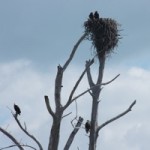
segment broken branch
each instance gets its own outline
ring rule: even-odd
[[[44,96],[47,109],[50,115],[53,117],[55,116],[53,111],[50,105],[48,96]]]
[[[71,92],[68,100],[66,104],[63,108],[64,109],[66,109],[72,102],[72,98],[78,86],[86,72],[89,67],[94,63],[94,59],[92,59],[88,64],[80,76],[76,83]]]
[[[81,124],[82,126],[83,118],[81,117],[79,117],[79,119],[75,127],[70,135],[66,144],[64,148],[64,150],[69,150],[70,147],[73,141],[75,136],[80,128]]]
[[[126,114],[131,111],[132,107],[136,104],[136,99],[129,107],[129,108],[120,114],[113,118],[107,121],[101,125],[97,128],[97,135],[98,137],[98,132],[104,127],[110,123],[118,119]]]
[[[120,76],[120,74],[119,74],[111,80],[107,82],[101,84],[101,85],[105,85],[109,84],[114,81],[114,80]]]
[[[85,32],[74,46],[70,55],[67,61],[66,62],[63,67],[63,71],[66,69],[73,58],[76,51],[81,42],[84,40],[87,34]]]

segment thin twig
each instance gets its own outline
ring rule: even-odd
[[[66,117],[72,113],[72,112],[68,113],[66,115],[62,116],[62,119]]]
[[[94,59],[91,60],[91,61],[86,67],[80,76],[76,83],[71,92],[68,100],[66,104],[63,108],[65,110],[72,102],[72,98],[78,86],[86,72],[88,68],[89,67],[94,63]]]
[[[118,119],[126,114],[131,111],[132,107],[136,104],[136,100],[134,101],[133,101],[131,105],[130,105],[128,109],[123,112],[115,117],[114,117],[111,119],[100,125],[97,129],[97,134],[98,136],[98,132],[104,127],[110,123]]]
[[[24,128],[22,126],[20,122],[17,117],[13,114],[13,116],[15,119],[18,125],[24,133],[30,137],[33,141],[35,141],[38,146],[40,150],[43,150],[42,146],[38,140],[32,135]]]
[[[93,86],[90,88],[81,93],[73,98],[72,99],[70,103],[70,104],[80,97],[87,93],[88,92],[89,92],[91,96],[92,94],[90,91],[94,88],[101,85],[102,84],[98,84],[94,86]],[[101,90],[103,89],[102,87]]]
[[[72,127],[74,128],[74,126],[73,121],[76,120],[76,116],[71,122]]]
[[[75,100],[76,112],[76,117],[78,117],[78,108],[77,101]]]
[[[78,114],[77,101],[75,100],[76,111],[76,115],[72,121],[71,122],[71,123],[74,129],[74,126],[73,121],[76,120],[77,120]]]
[[[10,148],[18,146],[16,145],[11,145],[6,147],[0,148],[0,150],[2,150]],[[22,147],[26,147],[30,148],[34,150],[35,150],[37,149],[31,146],[26,144],[27,145],[21,144]]]
[[[63,67],[63,71],[65,71],[65,69],[66,69],[73,58],[76,51],[81,42],[84,40],[87,34],[85,32],[74,46],[70,55],[68,59],[64,65]]]
[[[75,97],[70,101],[72,102],[85,94],[94,88],[98,86],[100,86],[100,84],[98,84],[86,90]]]
[[[25,130],[27,130],[27,127],[25,121],[24,124]]]
[[[20,150],[25,150],[23,148],[15,138],[9,133],[5,130],[0,127],[0,131],[10,139],[11,139]]]
[[[120,76],[120,74],[119,74],[111,80],[107,82],[101,84],[101,85],[105,85],[109,84],[114,81],[114,80]]]

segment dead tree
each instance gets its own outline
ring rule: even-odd
[[[69,57],[66,62],[62,65],[58,65],[57,70],[55,81],[55,90],[54,94],[55,110],[52,109],[50,101],[52,100],[46,95],[44,96],[47,109],[49,113],[53,120],[52,125],[50,132],[48,147],[48,150],[58,150],[59,141],[60,137],[60,128],[62,119],[68,115],[64,115],[65,110],[76,100],[83,95],[89,92],[92,98],[91,114],[91,118],[89,142],[89,150],[96,150],[96,144],[98,137],[99,131],[105,126],[128,113],[132,108],[136,102],[135,101],[130,105],[128,109],[116,116],[100,125],[98,123],[98,115],[99,99],[101,92],[103,86],[108,84],[115,80],[119,75],[107,82],[103,84],[103,77],[105,65],[106,58],[113,52],[113,50],[117,45],[120,37],[118,32],[118,24],[115,20],[107,18],[101,18],[97,12],[93,13],[90,13],[88,20],[84,24],[85,32],[77,42],[73,48]],[[85,68],[77,80],[71,91],[67,100],[66,104],[62,105],[61,92],[62,87],[66,83],[63,83],[63,76],[65,71],[68,67],[72,60],[75,54],[80,43],[86,39],[92,41],[92,45],[94,46],[95,50],[95,56],[90,60],[86,61]],[[73,142],[75,136],[80,128],[83,121],[83,117],[79,117],[78,121],[72,132],[68,138],[65,145],[64,150],[68,150]],[[13,115],[18,125],[24,133],[34,141],[38,145],[39,150],[43,150],[42,146],[38,140],[32,135],[27,131],[27,126],[23,127],[17,117],[17,115]],[[85,74],[87,74],[88,81],[89,85],[89,89],[83,91],[78,95],[74,95],[79,85]],[[94,84],[90,68],[94,62],[95,58],[97,58],[99,63],[97,80]],[[17,141],[12,135],[8,134],[4,129],[0,128],[0,132],[1,132],[10,138],[19,149],[23,150],[24,146],[34,149],[34,147],[22,144]]]
[[[84,24],[85,29],[85,33],[87,33],[87,39],[91,41],[95,49],[95,52],[97,55],[98,60],[99,64],[99,70],[96,83],[94,83],[91,74],[90,68],[88,68],[87,72],[87,76],[90,88],[93,87],[95,88],[91,89],[90,94],[92,98],[91,125],[89,141],[89,150],[96,150],[96,144],[98,136],[98,134],[101,128],[115,120],[121,117],[130,111],[133,106],[136,102],[135,100],[131,105],[126,111],[115,117],[107,121],[103,124],[102,125],[98,125],[98,115],[99,99],[102,88],[102,86],[110,83],[120,75],[117,75],[113,80],[108,82],[109,83],[102,83],[105,65],[106,58],[112,53],[114,49],[117,45],[120,37],[118,28],[118,24],[115,20],[108,18],[99,18],[99,16],[98,12],[95,12],[94,18],[89,17],[89,18]],[[87,60],[86,64],[86,68],[89,62]]]
[[[87,93],[86,91],[75,97],[73,97],[76,90],[86,72],[88,68],[92,65],[94,61],[92,59],[89,64],[81,74],[79,78],[75,84],[73,88],[65,105],[63,106],[61,102],[61,88],[63,87],[63,83],[62,83],[64,71],[65,71],[73,58],[76,51],[81,42],[85,39],[86,35],[86,32],[79,40],[75,45],[68,59],[64,65],[63,66],[59,65],[57,68],[57,73],[55,81],[55,105],[56,107],[55,111],[53,111],[50,105],[50,101],[48,97],[49,96],[45,96],[45,101],[47,108],[47,109],[49,113],[52,117],[53,121],[52,126],[50,133],[48,148],[48,150],[57,150],[58,148],[59,141],[60,135],[60,131],[61,119],[62,121],[64,111],[69,107],[68,106],[78,98],[84,94]]]
[[[36,148],[32,146],[27,144],[23,144],[19,142],[18,141],[16,138],[7,131],[5,131],[7,130],[0,127],[0,132],[1,132],[9,138],[14,144],[0,149],[1,150],[10,148],[14,147],[18,147],[20,150],[24,150],[23,146],[24,147],[28,147],[28,148],[36,150]],[[15,120],[22,131],[30,138],[36,143],[39,149],[39,150],[43,150],[43,148],[40,142],[31,134],[29,132],[27,129],[25,122],[24,124],[24,128],[23,126],[20,122],[15,112],[14,114],[12,111],[12,114]]]

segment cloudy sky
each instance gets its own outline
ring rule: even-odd
[[[109,85],[105,86],[100,97],[101,101],[99,109],[99,124],[100,124],[122,112],[127,109],[130,104],[136,99],[137,103],[133,108],[133,110],[125,116],[101,130],[97,145],[98,149],[105,150],[113,149],[132,150],[147,150],[150,146],[149,142],[150,136],[150,122],[149,118],[150,110],[150,103],[149,99],[150,95],[150,65],[149,61],[150,55],[150,28],[150,4],[149,0],[112,0],[57,0],[53,1],[47,0],[1,0],[0,3],[0,126],[6,129],[16,137],[20,141],[30,144],[30,139],[23,134],[17,125],[8,108],[13,109],[14,102],[20,106],[22,113],[19,118],[22,123],[26,122],[29,131],[38,138],[46,150],[48,143],[48,139],[52,120],[47,111],[44,101],[44,95],[48,95],[54,108],[53,98],[54,86],[54,82],[58,64],[63,64],[68,57],[74,45],[84,32],[83,24],[86,20],[90,12],[97,10],[102,17],[110,17],[118,21],[121,26],[121,34],[122,38],[114,52],[107,60],[105,69],[104,82],[109,81],[119,73],[122,75]],[[72,62],[64,75],[62,94],[62,98],[63,104],[68,97],[68,93],[84,68],[85,61],[93,57],[93,49],[89,41],[84,41],[80,46]],[[62,150],[69,134],[73,130],[70,122],[75,116],[75,104],[72,104],[65,113],[73,112],[72,114],[64,119],[62,123],[59,150]],[[90,118],[91,99],[88,94],[78,99],[78,115],[84,117],[84,122]],[[83,128],[81,129],[76,137],[70,150],[76,150],[78,146],[81,150],[88,149],[88,138]],[[7,137],[0,133],[0,148],[6,146],[13,144]],[[88,88],[86,75],[76,93],[76,95]],[[92,71],[93,78],[96,78],[98,61],[92,67]],[[12,148],[15,150],[18,148]]]

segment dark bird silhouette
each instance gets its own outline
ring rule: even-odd
[[[92,12],[89,14],[89,17],[92,21],[94,18],[94,16]]]
[[[16,116],[21,114],[21,111],[18,105],[14,104],[14,108],[16,112]]]
[[[87,122],[85,124],[85,130],[87,134],[90,130],[91,126],[91,125],[89,120],[87,120]]]
[[[94,17],[95,19],[99,19],[99,13],[96,11],[95,10]]]

